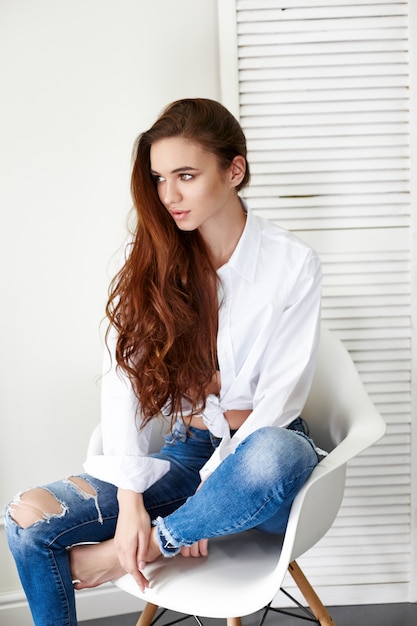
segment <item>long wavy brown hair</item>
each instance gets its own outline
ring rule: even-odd
[[[118,335],[115,352],[116,366],[128,376],[138,400],[138,407],[143,425],[159,414],[163,408],[174,416],[183,414],[184,399],[194,415],[204,410],[208,386],[217,368],[218,292],[218,277],[204,242],[197,229],[191,232],[179,230],[159,199],[150,166],[150,148],[153,143],[164,138],[181,137],[199,143],[203,148],[216,156],[220,169],[227,169],[236,155],[246,157],[246,141],[240,125],[227,109],[217,102],[206,99],[183,99],[168,106],[149,130],[139,136],[134,146],[131,191],[136,212],[136,225],[126,262],[111,283],[106,311],[107,316]],[[249,182],[249,166],[237,191]]]

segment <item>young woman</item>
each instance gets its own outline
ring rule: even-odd
[[[112,283],[106,312],[110,321],[107,339],[110,357],[103,376],[102,419],[104,454],[86,461],[86,474],[27,491],[11,502],[6,513],[7,536],[37,626],[76,625],[74,589],[91,587],[129,572],[142,590],[149,584],[142,571],[146,563],[159,557],[207,555],[208,539],[253,528],[272,533],[284,533],[293,498],[321,458],[299,417],[311,384],[319,331],[321,275],[319,259],[309,247],[283,229],[252,214],[238,193],[249,181],[245,139],[238,122],[221,104],[207,99],[187,99],[172,103],[136,144],[131,186],[138,221],[122,269]],[[149,455],[149,441],[152,422],[163,415],[173,425],[160,453]]]

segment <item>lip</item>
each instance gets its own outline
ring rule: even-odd
[[[170,210],[170,213],[174,220],[179,221],[180,221],[186,218],[190,213],[190,211],[180,210]]]

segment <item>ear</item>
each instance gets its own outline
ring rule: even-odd
[[[245,175],[246,169],[246,162],[244,157],[238,154],[233,160],[230,165],[229,169],[231,186],[236,187],[241,183]]]

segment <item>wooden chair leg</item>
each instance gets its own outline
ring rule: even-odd
[[[288,570],[311,609],[314,615],[319,622],[321,626],[336,626],[330,615],[313,589],[297,563],[294,561],[289,564]]]
[[[150,626],[155,614],[159,607],[158,606],[148,602],[145,606],[135,626]]]
[[[147,603],[144,608],[137,622],[136,626],[150,626],[155,614],[159,607],[151,603]],[[227,618],[227,626],[241,626],[241,617],[234,617],[232,618]]]

